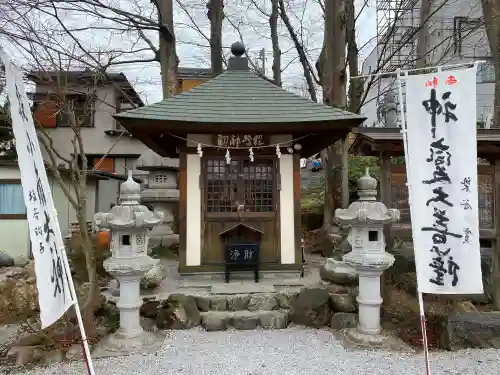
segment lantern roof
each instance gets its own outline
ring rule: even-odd
[[[342,225],[347,225],[360,224],[364,225],[371,224],[387,224],[399,221],[400,211],[396,209],[388,209],[383,203],[376,200],[377,194],[377,180],[370,175],[369,168],[366,168],[365,175],[360,178],[357,183],[359,200],[350,204],[347,209],[336,209],[334,217],[337,222]]]

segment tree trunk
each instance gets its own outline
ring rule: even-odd
[[[88,281],[90,285],[89,293],[82,309],[82,317],[87,335],[90,337],[95,337],[96,323],[95,325],[94,313],[96,308],[96,304],[99,300],[100,296],[99,283],[98,276],[96,270],[96,264],[93,244],[87,231],[86,217],[84,212],[77,212],[77,217],[80,229],[80,233],[82,237],[82,251],[84,252],[86,265],[88,276]]]
[[[323,100],[326,105],[344,109],[346,107],[345,78],[345,65],[346,55],[345,51],[346,39],[346,5],[345,0],[331,0],[325,2],[325,24],[323,48],[320,57],[319,63],[320,79],[323,90]],[[326,233],[329,233],[333,224],[333,209],[341,206],[342,176],[342,161],[343,141],[339,140],[322,154],[327,156],[325,161],[322,159],[325,175],[324,214],[323,228]]]
[[[164,31],[160,29],[159,42],[159,55],[162,83],[162,91],[164,99],[174,95],[177,90],[177,73],[178,59],[175,46],[175,38],[168,38]],[[173,5],[172,0],[158,0],[159,20],[160,24],[165,25],[174,34],[173,15]]]
[[[495,80],[495,86],[493,122],[491,127],[495,128],[500,127],[500,16],[500,0],[482,0],[482,6],[486,32],[488,38],[493,64],[494,62]]]
[[[223,9],[224,5],[223,0],[210,0],[207,4],[207,16],[210,21],[211,28],[210,39],[211,68],[213,73],[217,74],[221,74],[223,70],[222,45],[222,29],[224,14]]]
[[[283,0],[277,0],[279,7],[279,11],[280,17],[288,31],[299,57],[300,62],[302,67],[303,74],[307,84],[307,88],[311,98],[313,101],[317,102],[317,95],[312,72],[308,63],[308,59],[304,47],[301,43],[289,18],[286,12],[286,8]]]
[[[359,73],[358,61],[359,57],[359,51],[357,46],[355,30],[355,9],[354,0],[346,0],[346,30],[347,52],[347,63],[349,67],[349,77],[357,77]],[[344,141],[342,164],[343,168],[342,179],[342,204],[343,208],[347,208],[349,204],[349,199],[350,195],[349,188],[349,157],[348,153],[349,149],[349,135]],[[354,113],[359,113],[361,106],[361,100],[364,89],[364,80],[357,78],[353,78],[350,82],[348,95],[349,99],[348,110]]]
[[[279,43],[278,24],[279,9],[278,0],[271,0],[272,5],[272,9],[269,21],[273,51],[273,62],[272,66],[273,76],[273,80],[276,85],[282,87],[281,72],[281,52]]]
[[[358,76],[359,72],[358,62],[359,58],[359,51],[357,46],[355,28],[356,30],[355,19],[355,11],[354,0],[346,0],[346,26],[347,54],[347,63],[349,67],[349,76],[354,77]],[[364,89],[364,80],[357,78],[350,80],[348,97],[349,97],[348,111],[355,113],[359,113],[361,106],[361,100]]]

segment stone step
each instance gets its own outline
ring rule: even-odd
[[[291,303],[299,293],[299,290],[291,289],[273,293],[241,294],[227,294],[199,296],[194,296],[199,310],[204,312],[211,311],[233,311],[247,310],[252,312],[257,311],[269,311],[281,309],[289,309]]]
[[[211,287],[211,294],[222,294],[229,295],[244,294],[267,293],[272,293],[276,291],[275,287],[273,285],[257,283],[231,283],[215,285]]]
[[[289,322],[288,311],[284,310],[280,311],[244,311],[211,311],[201,313],[201,326],[207,331],[222,331],[232,327],[239,330],[250,330],[259,327],[266,329],[283,329],[288,327]]]

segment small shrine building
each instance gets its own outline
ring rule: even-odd
[[[389,207],[395,207],[401,211],[401,219],[390,228],[386,228],[386,239],[389,244],[392,237],[407,238],[412,238],[410,211],[406,181],[406,164],[391,164],[391,158],[404,156],[404,150],[403,139],[400,128],[396,126],[389,126],[384,128],[368,127],[360,127],[352,131],[356,137],[350,148],[350,153],[355,155],[374,156],[380,158],[380,200]],[[498,206],[500,202],[500,129],[494,128],[490,129],[477,129],[477,146],[478,164],[478,194],[480,238],[485,247],[491,247],[491,241],[500,242],[500,210]]]
[[[179,158],[179,238],[180,254],[179,273],[183,274],[224,272],[227,244],[236,241],[259,246],[259,270],[278,272],[302,271],[300,204],[300,158],[310,156],[348,135],[351,130],[363,123],[364,117],[308,100],[285,90],[250,70],[242,43],[234,43],[231,48],[232,55],[225,72],[197,87],[154,104],[114,115],[120,124],[160,156]]]

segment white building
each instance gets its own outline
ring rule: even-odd
[[[429,28],[429,51],[426,57],[426,66],[457,64],[480,60],[487,62],[479,66],[477,78],[477,108],[478,122],[483,126],[490,121],[493,113],[494,83],[495,78],[488,41],[484,27],[481,0],[434,0],[427,23]],[[365,60],[362,68],[363,74],[390,72],[395,72],[397,68],[406,69],[415,68],[417,43],[420,20],[420,0],[377,0],[377,44]],[[368,118],[364,126],[385,127],[385,122],[381,111],[385,96],[390,87],[394,88],[395,75],[373,80],[367,79],[364,87],[369,90],[361,112]]]
[[[112,116],[126,110],[145,106],[141,98],[123,73],[109,73],[104,77],[98,77],[92,71],[52,71],[50,72],[31,72],[29,77],[35,84],[35,92],[33,93],[35,122],[45,129],[54,142],[54,147],[61,156],[71,159],[75,148],[72,143],[74,133],[58,102],[63,94],[65,101],[73,106],[75,115],[83,119],[81,134],[89,170],[95,169],[109,174],[126,176],[128,170],[132,170],[135,177],[146,177],[147,173],[135,169],[137,160],[149,147],[130,135]],[[99,182],[97,207],[97,212],[107,212],[112,204],[118,203],[120,181],[116,179],[107,179]],[[178,68],[179,92],[185,91],[197,86],[214,76],[209,69],[187,68]],[[60,164],[67,164],[61,159]],[[43,159],[48,160],[46,154]]]
[[[135,161],[147,149],[143,143],[132,137],[123,129],[117,123],[112,116],[118,112],[128,109],[143,106],[143,102],[124,74],[120,73],[109,73],[106,78],[97,79],[96,75],[89,71],[52,72],[32,72],[29,77],[35,84],[35,90],[33,94],[35,123],[41,125],[54,142],[54,149],[64,158],[71,159],[74,152],[73,140],[74,132],[59,103],[63,97],[65,104],[73,105],[75,116],[83,118],[81,134],[89,170],[94,169],[113,174],[126,174],[127,169],[134,169]],[[112,179],[99,181],[98,194],[98,201],[95,206],[98,211],[107,211],[112,203],[117,203],[119,181]],[[44,159],[49,160],[47,156],[44,151]],[[66,164],[64,160],[60,160],[60,164]]]

